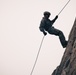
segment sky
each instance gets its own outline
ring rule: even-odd
[[[43,12],[45,11],[49,11],[51,14],[50,19],[52,20],[60,11],[63,7],[68,1],[69,0],[0,0],[0,75],[30,75],[31,71],[35,61],[40,45],[43,35],[40,31],[39,28],[40,22],[43,16]],[[62,47],[59,40],[58,36],[54,36],[54,35],[47,34],[47,36],[45,36],[40,52],[37,63],[34,70],[33,75],[51,75],[51,74],[54,70],[60,63],[65,50],[65,48],[62,48]],[[62,31],[63,31],[64,34],[66,38],[66,40],[68,40],[69,34],[74,22],[76,15],[76,0],[70,0],[69,4],[66,7],[60,14],[58,17],[57,21],[55,22],[53,26],[58,29]]]

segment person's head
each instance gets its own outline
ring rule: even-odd
[[[48,19],[50,17],[51,13],[47,11],[44,12],[44,17]]]

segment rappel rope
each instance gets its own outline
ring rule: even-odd
[[[33,72],[37,61],[41,48],[43,41],[45,36],[43,36],[40,46],[38,52],[35,62],[30,75],[32,75]]]
[[[58,14],[59,16],[60,14],[68,4],[71,0],[69,0],[62,9]]]
[[[44,35],[41,42],[37,55],[36,59],[31,72],[30,75],[32,75],[37,62],[38,58],[42,45],[45,35]],[[60,14],[68,4],[71,0],[69,0],[62,9],[58,14],[59,16]]]

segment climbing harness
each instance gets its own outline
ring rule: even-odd
[[[37,55],[36,59],[31,72],[30,75],[32,75],[36,64],[37,62],[38,57],[41,49],[42,45],[45,35],[44,35],[41,42]],[[62,9],[58,14],[59,16],[60,14],[68,4],[70,1],[71,0],[69,0]]]

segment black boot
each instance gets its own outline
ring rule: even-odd
[[[69,41],[65,41],[64,45],[63,43],[63,48],[65,48],[67,46],[68,42]]]

